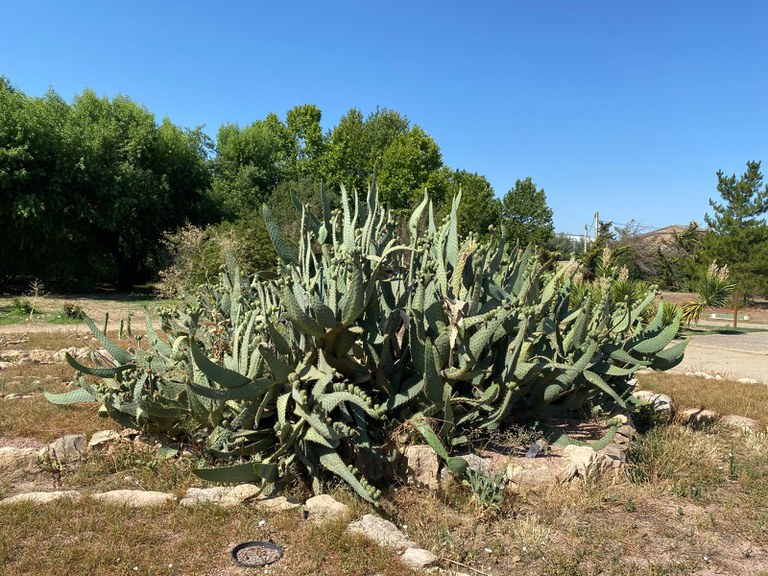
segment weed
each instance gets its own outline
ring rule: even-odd
[[[462,483],[469,488],[473,495],[474,501],[485,511],[492,509],[498,509],[504,500],[505,496],[505,470],[492,474],[476,468],[467,469],[466,478]]]

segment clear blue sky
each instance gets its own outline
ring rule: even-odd
[[[602,219],[623,223],[633,218],[650,227],[701,220],[716,192],[716,170],[742,173],[747,160],[762,160],[768,172],[768,2],[623,0],[379,2],[257,2],[4,0],[0,5],[0,72],[26,93],[40,96],[49,86],[68,100],[88,86],[101,95],[126,94],[156,114],[189,128],[204,124],[212,137],[222,122],[247,124],[273,111],[281,115],[297,104],[314,103],[323,111],[323,126],[332,127],[351,106],[368,113],[378,105],[402,112],[436,139],[449,166],[483,173],[501,196],[520,178],[531,176],[546,192],[558,231],[579,232],[598,209]]]

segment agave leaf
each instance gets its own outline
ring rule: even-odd
[[[365,308],[365,293],[363,283],[363,275],[362,266],[359,257],[356,253],[352,260],[352,268],[348,280],[347,293],[345,297],[342,314],[342,325],[349,326],[356,321]]]
[[[193,360],[202,373],[223,388],[232,389],[238,388],[247,384],[250,380],[245,376],[239,373],[221,366],[213,362],[202,352],[194,341],[190,343],[190,348]]]
[[[297,301],[292,290],[286,286],[282,292],[283,300],[289,319],[303,332],[311,335],[317,338],[321,338],[325,336],[325,331],[316,320],[306,313]]]
[[[329,413],[338,406],[343,403],[346,402],[357,405],[370,416],[374,417],[378,417],[378,414],[371,408],[367,402],[357,395],[344,391],[340,391],[321,395],[319,402],[320,404],[325,411]]]
[[[445,253],[446,260],[451,266],[455,266],[459,256],[458,235],[458,231],[457,224],[458,218],[457,214],[459,205],[461,200],[462,192],[460,188],[456,196],[453,198],[452,207],[449,217]]]
[[[594,372],[586,370],[583,373],[586,379],[600,390],[612,398],[616,403],[616,404],[622,408],[626,408],[626,403],[618,394],[601,376]]]
[[[369,502],[375,503],[375,499],[366,487],[362,485],[352,472],[348,469],[337,453],[333,450],[326,447],[318,446],[320,464],[326,469],[339,477],[350,485],[360,497]]]
[[[417,238],[418,229],[418,225],[422,215],[429,202],[429,197],[425,188],[424,198],[414,211],[411,216],[409,220],[409,228],[411,235],[411,239]]]
[[[656,335],[646,339],[638,338],[640,341],[633,346],[632,350],[642,354],[654,354],[664,349],[672,340],[677,334],[679,330],[680,318],[679,313],[672,323],[664,328]]]
[[[268,364],[274,380],[279,383],[287,382],[287,377],[292,371],[290,366],[280,358],[273,353],[267,346],[262,345],[260,349],[262,355]]]

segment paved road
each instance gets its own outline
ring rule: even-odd
[[[726,335],[717,334],[694,336],[686,350],[683,362],[672,371],[681,373],[703,372],[713,376],[718,374],[728,379],[740,379],[747,378],[768,384],[768,332],[756,332],[744,334]]]

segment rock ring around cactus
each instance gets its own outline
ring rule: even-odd
[[[264,541],[248,541],[239,544],[231,549],[231,557],[236,564],[242,567],[257,567],[266,566],[274,563],[282,557],[282,549],[277,545],[273,543]]]

